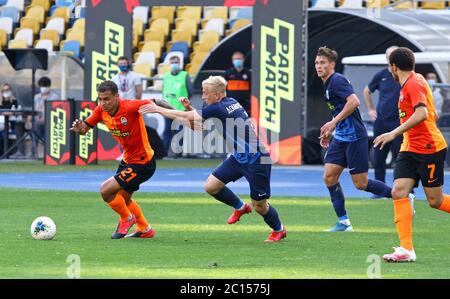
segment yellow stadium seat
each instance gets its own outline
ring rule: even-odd
[[[198,41],[194,43],[193,47],[193,51],[195,52],[199,51],[200,52],[207,52],[211,50],[217,43],[213,41]]]
[[[6,31],[2,29],[0,29],[0,46],[2,46],[2,47],[7,45],[8,39],[8,35]]]
[[[197,22],[193,19],[187,18],[177,18],[175,22],[175,29],[180,30],[190,30],[192,35],[195,36],[197,35],[198,30],[198,26]]]
[[[149,29],[154,30],[158,30],[163,31],[166,37],[169,33],[170,29],[170,25],[168,20],[164,18],[158,18],[156,19],[151,19],[150,22]]]
[[[48,12],[51,6],[51,0],[32,0],[30,5],[26,7],[26,11],[28,12],[28,9],[35,6],[39,6],[43,7],[46,12]]]
[[[76,30],[67,30],[66,39],[67,40],[75,40],[79,42],[80,43],[80,47],[84,47],[85,41],[84,34],[84,30],[80,30],[74,29]]]
[[[179,6],[176,11],[177,17],[178,18],[191,18],[195,20],[197,24],[199,24],[201,19],[202,9],[202,7],[198,6]]]
[[[144,24],[142,20],[140,19],[135,18],[134,20],[133,18],[133,34],[137,34],[138,36],[142,36],[144,31]]]
[[[54,18],[59,17],[63,18],[66,24],[69,22],[70,14],[69,8],[67,7],[57,7],[54,11],[51,17],[49,18]]]
[[[169,50],[171,46],[174,42],[181,41],[186,42],[190,48],[192,44],[192,39],[191,31],[187,30],[173,30],[172,33],[172,39],[167,43],[167,47]]]
[[[218,18],[223,20],[225,24],[228,20],[228,8],[224,6],[214,7],[210,7],[206,6],[205,8],[204,6],[204,20],[207,19],[211,19]]]
[[[366,7],[369,8],[381,8],[389,5],[390,3],[390,1],[388,0],[366,0]]]
[[[38,34],[40,29],[40,26],[39,21],[34,18],[26,17],[22,17],[20,20],[20,28],[16,28],[16,32],[17,31],[24,28],[29,28],[32,30],[34,35]]]
[[[28,48],[27,43],[25,40],[13,40],[15,39],[8,41],[8,48],[13,49],[17,49]]]
[[[146,77],[151,77],[152,75],[152,70],[150,64],[134,64],[133,67],[133,71]]]
[[[249,24],[251,24],[251,20],[247,19],[237,19],[233,24],[231,28],[225,32],[227,36],[235,32],[248,25]]]
[[[416,9],[418,7],[417,2],[414,2],[414,8],[412,5],[410,1],[405,1],[407,2],[402,2],[395,5],[394,8],[397,9],[414,9],[412,8]],[[398,2],[400,1],[396,1],[394,2]]]
[[[144,42],[144,44],[140,52],[149,51],[154,53],[156,58],[159,59],[161,56],[161,50],[162,46],[160,42],[158,41],[147,41],[149,42]]]
[[[137,34],[133,33],[132,38],[132,48],[134,48],[134,49],[138,47],[139,41],[139,36]]]
[[[37,19],[40,23],[44,23],[45,19],[45,11],[44,7],[40,6],[31,6],[27,11],[25,17],[31,17]]]
[[[187,71],[189,75],[194,76],[197,74],[200,68],[200,64],[198,63],[188,63],[186,67],[186,71]]]
[[[73,29],[82,30],[84,31],[85,29],[85,18],[81,18],[76,20],[71,28]]]
[[[191,54],[190,61],[192,63],[196,63],[201,64],[209,53],[210,52],[194,52]]]
[[[204,31],[200,34],[199,39],[200,42],[205,41],[210,41],[216,43],[218,43],[220,40],[220,36],[218,32],[211,30],[209,31]]]
[[[151,9],[151,18],[153,19],[160,18],[164,18],[168,20],[170,24],[173,24],[174,23],[174,19],[175,7],[173,6],[153,6]]]
[[[445,9],[446,5],[444,0],[440,1],[422,1],[421,4],[421,8],[424,9]]]
[[[47,39],[53,41],[53,45],[59,45],[60,41],[60,37],[58,31],[50,29],[42,29],[40,32],[40,39],[43,40]]]
[[[165,33],[160,30],[156,30],[148,29],[144,31],[144,40],[145,42],[155,40],[153,41],[158,41],[163,45],[165,42]]]

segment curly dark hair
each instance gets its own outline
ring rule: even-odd
[[[108,80],[104,81],[97,87],[97,92],[102,92],[111,91],[112,94],[117,94],[118,92],[118,88],[115,82]]]

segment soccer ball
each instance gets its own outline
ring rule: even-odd
[[[50,240],[55,236],[56,232],[56,225],[52,219],[48,217],[44,216],[43,216],[36,218],[31,225],[31,234],[34,239],[45,240]]]

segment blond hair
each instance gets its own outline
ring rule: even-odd
[[[210,77],[206,79],[202,82],[202,86],[208,85],[211,92],[217,93],[221,93],[225,94],[226,92],[227,81],[222,77],[220,76],[210,76]]]
[[[2,91],[5,86],[8,86],[11,90],[11,94],[12,92],[12,86],[8,83],[4,83],[0,85],[0,106],[2,106],[4,101],[3,94],[1,91]],[[10,99],[12,101],[16,100],[16,98],[12,93]]]

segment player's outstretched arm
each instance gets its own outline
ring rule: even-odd
[[[185,97],[180,97],[178,100],[183,106],[184,107],[186,111],[190,111],[194,110],[194,109],[191,104],[189,99]]]
[[[72,128],[71,126],[70,130],[79,134],[82,135],[86,134],[91,128],[83,121],[79,119],[75,119],[77,120],[73,121]]]
[[[155,104],[159,106],[167,109],[174,110],[174,107],[167,101],[163,99],[154,99]]]
[[[139,108],[139,112],[143,114],[146,113],[158,113],[168,118],[173,119],[188,124],[192,128],[196,129],[200,129],[203,121],[202,117],[194,110],[190,111],[186,111],[172,110],[164,108],[153,103],[148,104],[144,105]],[[191,124],[194,123],[194,125]]]

